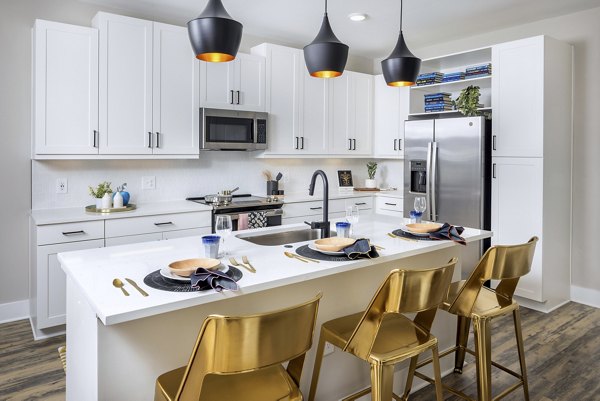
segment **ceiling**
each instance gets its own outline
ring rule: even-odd
[[[591,8],[600,7],[600,0],[404,0],[404,30],[406,39],[410,48],[422,47],[441,41],[451,40]],[[320,27],[324,6],[324,0],[222,0],[230,15],[244,25],[244,34],[271,39],[280,43],[288,43],[300,47],[311,42]],[[340,40],[349,45],[351,54],[371,58],[386,57],[391,51],[398,36],[400,0],[329,0],[329,17],[334,31]],[[78,0],[85,2],[184,25],[189,20],[198,15],[207,4],[207,0]],[[368,20],[361,22],[352,22],[347,17],[349,13],[368,13]]]

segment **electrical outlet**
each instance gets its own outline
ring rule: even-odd
[[[60,178],[56,179],[56,193],[59,194],[64,194],[68,193],[68,180],[65,178]]]
[[[142,189],[145,190],[152,190],[156,189],[156,177],[154,176],[144,176],[146,177],[142,177]]]
[[[335,348],[331,343],[327,342],[325,344],[323,356],[326,356],[333,353],[335,350]]]

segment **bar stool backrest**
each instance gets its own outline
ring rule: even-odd
[[[520,278],[530,272],[538,237],[534,236],[527,243],[515,245],[500,245],[489,248],[480,260],[478,264],[464,284],[451,304],[448,311],[462,316],[469,317],[484,283],[489,280],[500,280],[495,291],[501,306],[510,304]]]
[[[294,382],[299,382],[305,355],[312,345],[312,337],[315,325],[319,302],[322,295],[318,294],[315,298],[303,304],[272,312],[242,317],[234,317],[211,315],[207,317],[201,328],[177,395],[176,400],[184,401],[200,399],[202,384],[207,374],[228,374],[249,372],[290,361],[287,369]]]
[[[452,279],[454,268],[457,262],[457,258],[453,258],[449,263],[440,267],[424,270],[402,270],[398,269],[392,270],[377,291],[348,341],[344,350],[352,353],[365,360],[370,353],[385,314],[392,313],[417,313],[413,321],[423,330],[423,335],[428,335],[438,307],[445,298]]]

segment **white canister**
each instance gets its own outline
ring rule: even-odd
[[[366,179],[365,182],[365,187],[368,188],[377,188],[377,180],[375,179]]]
[[[112,207],[112,194],[110,193],[105,193],[102,199],[102,209],[108,209]]]
[[[95,200],[96,209],[101,209],[102,207],[102,203],[103,199],[101,198],[94,198]]]
[[[123,198],[120,192],[116,192],[113,197],[113,207],[116,208],[120,208],[124,207],[123,202]]]

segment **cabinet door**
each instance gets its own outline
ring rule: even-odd
[[[543,196],[543,158],[515,158],[493,157],[492,195],[492,230],[495,234],[492,238],[492,245],[507,245],[527,242],[533,236],[538,236],[540,240],[537,245],[531,272],[520,279],[516,294],[534,300],[541,302],[545,301],[542,289],[542,248],[543,240],[542,236]]]
[[[372,150],[373,112],[373,76],[361,73],[349,72],[351,81],[350,106],[350,136],[353,140],[352,147],[352,154],[357,155],[370,155]]]
[[[329,120],[330,124],[329,133],[329,154],[344,154],[346,155],[353,154],[353,137],[352,135],[354,131],[351,127],[355,118],[353,111],[354,109],[352,102],[354,97],[351,94],[353,89],[352,84],[352,73],[347,71],[342,76],[331,80],[329,96]]]
[[[301,124],[301,133],[297,151],[308,154],[325,154],[328,150],[328,103],[329,89],[328,80],[324,79],[311,77],[306,69],[302,73],[302,85]]]
[[[37,276],[35,285],[37,289],[36,309],[37,311],[37,325],[36,329],[42,329],[60,325],[66,323],[66,276],[61,267],[57,257],[58,253],[63,252],[76,251],[95,248],[100,248],[104,246],[104,240],[94,240],[90,241],[86,241],[55,245],[37,246]]]
[[[212,233],[211,227],[203,227],[201,228],[196,228],[183,230],[169,231],[163,233],[163,239],[165,240],[196,236],[208,235]]]
[[[138,19],[103,13],[99,13],[93,22],[99,29],[100,54],[99,73],[100,154],[152,154],[152,75],[153,27],[152,22]]]
[[[303,64],[301,50],[275,45],[265,44],[253,49],[253,53],[264,55],[266,59],[266,98],[267,112],[269,113],[267,134],[268,154],[289,154],[294,153],[296,142],[300,135],[299,131],[301,88],[300,83]]]
[[[235,76],[237,81],[235,86],[236,90],[236,109],[247,111],[263,112],[266,110],[265,91],[265,84],[266,74],[265,70],[266,64],[264,57],[239,53],[238,54],[235,61],[237,69]]]
[[[235,84],[235,79],[236,61],[217,63],[200,61],[200,106],[208,108],[233,109],[236,107],[234,105],[237,101],[237,96]]]
[[[33,57],[34,67],[34,153],[39,155],[62,154],[98,154],[95,134],[98,129],[98,33],[97,29],[68,25],[59,23],[37,20],[34,29],[34,53]]]
[[[374,156],[379,157],[397,157],[399,156],[400,140],[402,138],[401,129],[403,133],[403,120],[407,118],[402,117],[400,99],[403,88],[397,88],[388,86],[385,81],[383,75],[376,75],[374,81],[374,119],[373,142],[373,148]]]
[[[186,28],[158,23],[154,23],[154,53],[153,117],[154,139],[154,154],[178,154],[199,155],[199,132],[198,127],[199,111],[199,61],[193,57]]]
[[[151,233],[149,234],[144,234],[125,236],[119,237],[105,238],[105,245],[106,247],[131,244],[142,243],[146,242],[159,241],[163,239],[163,233]]]
[[[494,156],[519,157],[539,157],[543,156],[544,62],[544,41],[542,36],[500,44],[493,47],[492,52],[493,75],[492,82],[493,134],[495,138],[495,145]]]

